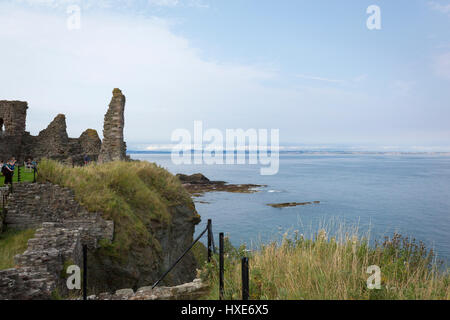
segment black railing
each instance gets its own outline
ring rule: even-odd
[[[216,250],[215,249],[213,240],[212,227],[212,222],[209,218],[207,226],[195,240],[171,266],[157,281],[153,284],[152,289],[156,287],[170,272],[182,259],[193,247],[201,238],[207,231],[208,233],[208,262],[211,262],[212,252]]]
[[[206,227],[187,249],[183,253],[159,279],[153,284],[152,289],[154,289],[173,269],[193,247],[204,235],[206,233],[208,233],[208,262],[210,262],[212,258],[212,254],[216,252],[212,230],[212,222],[210,218]],[[224,233],[220,233],[219,236],[219,299],[224,300],[224,253],[225,249],[224,244]],[[250,293],[249,286],[249,261],[248,257],[244,257],[241,259],[242,293],[242,300],[249,300]],[[87,252],[88,250],[87,245],[83,245],[83,300],[87,300]]]
[[[219,299],[223,301],[224,295],[224,233],[220,233],[219,236]]]
[[[18,182],[22,181],[21,180],[21,169],[20,171],[21,167],[19,164],[17,167],[18,172],[17,177]]]
[[[242,300],[249,300],[249,266],[248,259],[247,257],[243,257],[242,260]]]

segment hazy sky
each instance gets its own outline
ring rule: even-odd
[[[101,136],[103,119],[113,88],[119,87],[127,97],[125,135],[129,147],[134,148],[170,142],[171,133],[178,128],[193,129],[193,120],[202,120],[205,128],[280,129],[280,143],[298,145],[414,146],[432,150],[450,150],[450,0],[400,0],[293,1],[233,0],[16,0],[0,1],[0,100],[24,100],[29,102],[27,130],[34,134],[45,128],[57,113],[66,113],[69,136],[78,137],[85,128],[96,128]],[[370,30],[366,27],[367,7],[374,4],[381,8],[381,30]],[[68,6],[76,4],[81,8],[81,30],[67,29]]]

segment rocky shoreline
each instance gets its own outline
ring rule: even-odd
[[[176,175],[179,179],[188,192],[194,197],[199,197],[203,195],[207,192],[221,192],[244,193],[255,193],[260,191],[256,188],[266,187],[266,185],[248,184],[229,184],[224,181],[213,181],[208,179],[207,177],[200,173],[190,175],[180,174]]]

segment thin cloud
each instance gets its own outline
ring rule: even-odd
[[[159,6],[171,7],[175,7],[181,3],[177,0],[148,0],[148,2],[150,5]]]
[[[148,0],[148,3],[153,6],[166,7],[172,7],[170,8],[179,7],[184,7],[205,8],[209,8],[209,4],[208,4],[201,0]]]
[[[305,75],[301,74],[297,74],[296,77],[308,80],[320,81],[325,82],[333,83],[337,83],[342,84],[346,82],[344,80],[340,80],[327,78],[322,77]]]
[[[450,79],[450,52],[449,52],[438,55],[434,59],[434,70],[437,75],[444,78],[449,79]]]
[[[38,6],[43,6],[53,8],[64,8],[70,5],[78,5],[83,8],[103,8],[101,9],[112,8],[116,9],[125,8],[129,9],[132,8],[140,9],[148,7],[164,7],[171,8],[180,7],[203,8],[209,8],[209,4],[202,0],[14,0],[13,2],[21,5]]]
[[[350,80],[345,80],[329,78],[324,77],[307,75],[301,74],[297,74],[296,77],[302,79],[315,81],[331,83],[342,84],[355,84],[360,83],[364,81],[368,78],[368,74],[362,74],[355,77]]]
[[[432,1],[428,2],[429,5],[432,9],[441,13],[446,14],[450,16],[450,4],[441,4],[435,1]]]
[[[391,86],[391,87],[397,94],[405,96],[409,95],[412,91],[416,83],[413,81],[396,80]]]

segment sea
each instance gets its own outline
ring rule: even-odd
[[[380,242],[396,233],[421,241],[429,248],[433,249],[437,255],[447,266],[450,258],[450,156],[438,154],[416,154],[352,153],[280,152],[279,172],[274,175],[260,175],[260,165],[243,164],[239,165],[175,165],[169,152],[129,154],[132,158],[156,163],[174,174],[179,173],[189,174],[202,173],[211,180],[219,180],[234,184],[265,184],[254,193],[211,192],[195,199],[196,209],[203,219],[196,229],[196,235],[204,229],[208,219],[212,219],[213,228],[216,244],[219,232],[224,232],[235,247],[243,244],[251,248],[297,234],[311,236],[320,229],[326,229],[331,234],[343,229],[355,231],[369,239],[371,243]],[[308,202],[319,201],[321,203],[294,207],[276,208],[267,205],[273,203],[298,202]]]

